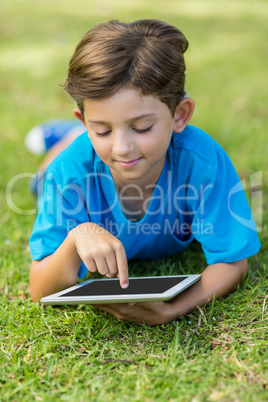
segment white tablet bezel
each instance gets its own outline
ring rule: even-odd
[[[59,305],[80,304],[95,304],[118,303],[140,302],[153,301],[162,301],[169,300],[177,295],[183,291],[197,281],[201,277],[200,273],[195,275],[180,275],[162,276],[162,278],[183,277],[187,278],[163,293],[145,294],[112,295],[106,296],[107,295],[97,296],[72,296],[60,297],[62,294],[67,293],[87,284],[93,281],[99,281],[104,279],[92,279],[73,286],[69,288],[51,295],[41,298],[40,302],[47,304]],[[151,279],[158,278],[161,276],[150,276],[148,277],[142,277],[128,278],[131,279]],[[105,278],[105,280],[111,281],[119,279],[117,278]]]

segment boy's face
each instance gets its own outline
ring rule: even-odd
[[[164,165],[167,151],[171,138],[174,126],[174,120],[167,106],[156,98],[152,96],[141,96],[139,91],[134,89],[122,89],[112,96],[103,100],[84,100],[84,120],[93,146],[96,152],[102,161],[109,166],[112,175],[116,183],[120,187],[130,183],[136,184],[142,186],[149,184],[156,183],[160,175]]]

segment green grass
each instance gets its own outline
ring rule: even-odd
[[[1,2],[0,25],[0,160],[1,166],[0,189],[0,293],[0,401],[60,400],[65,401],[194,401],[266,401],[268,391],[268,334],[267,293],[268,287],[267,186],[268,182],[267,155],[267,72],[268,68],[267,37],[268,3],[264,0],[228,0],[220,1],[186,0],[148,1],[68,0],[5,0]],[[98,23],[114,18],[129,21],[142,18],[159,18],[180,27],[191,43],[187,55],[187,91],[198,102],[193,123],[207,131],[227,150],[241,178],[250,186],[250,176],[262,170],[262,229],[259,234],[263,247],[259,255],[250,258],[248,275],[238,290],[227,297],[198,309],[174,322],[156,327],[119,322],[111,315],[100,312],[89,306],[44,307],[30,301],[28,280],[30,261],[28,242],[35,215],[18,214],[7,204],[5,192],[9,182],[17,174],[35,172],[42,158],[28,153],[24,146],[24,137],[29,129],[40,122],[56,117],[70,118],[73,105],[60,86],[64,82],[69,59],[77,42],[88,29]],[[131,275],[193,273],[203,271],[205,260],[200,247],[197,243],[179,256],[148,263],[130,263]],[[28,179],[24,178],[14,184],[11,199],[17,208],[30,211],[35,208],[36,201],[28,190]],[[248,189],[247,193],[250,204],[253,196]]]

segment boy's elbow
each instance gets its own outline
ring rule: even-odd
[[[241,261],[243,261],[243,277],[245,277],[247,273],[248,267],[248,261],[249,260],[245,259]]]
[[[41,296],[41,294],[39,297],[36,291],[30,286],[30,296],[33,303],[38,302]]]
[[[30,287],[30,296],[33,303],[34,301],[34,303],[39,301],[41,297],[41,293],[39,296],[38,294],[36,290],[37,289],[34,289],[31,285]]]
[[[34,303],[39,301],[40,297],[38,298],[35,294],[35,293],[30,291],[30,295],[32,300],[33,303],[34,301]]]
[[[35,261],[34,259],[31,264],[29,281],[30,289],[30,296],[33,302],[38,302],[41,296],[42,295],[38,294],[38,290],[36,285],[37,281],[36,274],[36,269],[39,262],[40,264],[40,261]]]
[[[242,283],[247,273],[248,267],[248,262],[247,258],[236,262],[235,261],[235,265],[237,265],[239,269],[240,277],[240,282],[238,283]]]

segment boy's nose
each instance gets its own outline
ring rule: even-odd
[[[131,154],[134,149],[135,145],[134,147],[133,139],[131,138],[131,134],[126,131],[120,130],[121,131],[117,130],[119,131],[114,132],[113,139],[113,153],[115,156],[122,157],[126,156],[130,154]]]

